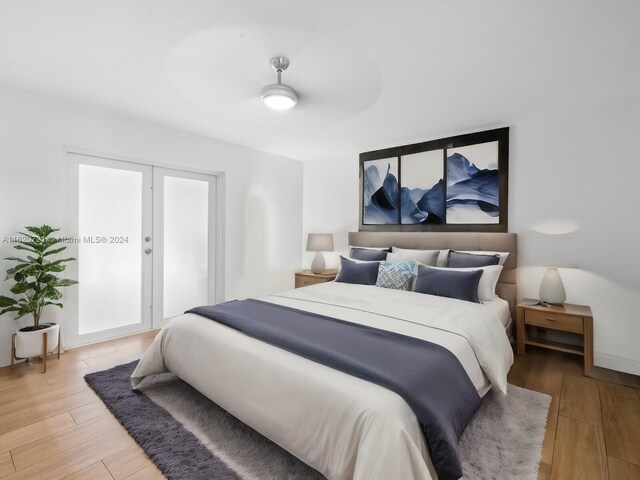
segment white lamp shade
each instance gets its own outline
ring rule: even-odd
[[[563,304],[566,299],[566,292],[561,278],[558,269],[554,267],[549,267],[546,271],[540,286],[539,294],[542,301],[552,304]]]
[[[321,233],[309,233],[307,240],[306,251],[314,251],[318,252],[323,251],[330,252],[334,250],[333,234]]]

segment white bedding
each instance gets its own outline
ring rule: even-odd
[[[512,322],[509,305],[507,301],[497,296],[493,300],[480,302],[485,305],[492,310],[497,317],[498,317],[505,329],[509,328]]]
[[[132,383],[136,388],[146,376],[171,371],[235,416],[328,477],[335,480],[430,479],[436,477],[417,418],[405,401],[398,395],[382,387],[319,364],[247,336],[230,328],[194,314],[186,314],[175,318],[160,332],[132,375]],[[513,361],[513,354],[502,324],[494,310],[484,305],[403,291],[331,282],[267,297],[263,300],[421,338],[442,345],[456,355],[480,394],[484,395],[492,385],[506,393],[506,375]]]

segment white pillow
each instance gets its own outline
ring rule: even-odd
[[[491,301],[496,295],[495,290],[503,267],[500,265],[493,265],[491,266],[463,268],[454,268],[432,267],[440,270],[459,271],[471,271],[482,270],[483,272],[482,276],[480,279],[478,287],[478,299],[481,301]]]
[[[416,261],[429,266],[436,266],[439,255],[439,250],[400,250],[402,251],[389,252],[385,261],[394,263]]]
[[[340,255],[340,257],[343,257],[347,259],[352,262],[357,263],[379,263],[385,260],[362,260],[354,258],[348,257],[349,256]],[[360,247],[355,247],[358,248]]]
[[[419,256],[422,254],[427,254],[435,252],[439,252],[436,263],[435,265],[439,267],[446,267],[448,259],[449,249],[439,250],[432,250],[410,249],[405,249],[393,246],[390,254],[399,253],[403,255],[402,261],[411,260],[415,260],[421,262]],[[389,255],[386,259],[389,260]]]
[[[363,249],[372,250],[389,250],[390,247],[367,247],[361,246],[349,245],[349,250],[351,250],[353,248]]]
[[[475,255],[484,255],[488,256],[495,255],[499,256],[499,265],[503,266],[508,258],[510,252],[483,251],[469,251],[455,250],[456,252]]]

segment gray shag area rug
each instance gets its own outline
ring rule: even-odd
[[[238,420],[187,384],[172,374],[161,374],[144,381],[141,392],[132,391],[129,378],[137,361],[84,376],[87,382],[168,479],[173,480],[302,480],[324,479],[321,474]],[[461,438],[460,447],[465,480],[536,480],[551,396],[509,385],[507,397],[492,390],[485,396],[479,410]]]

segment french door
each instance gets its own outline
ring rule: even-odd
[[[65,317],[65,345],[72,346],[104,340],[163,326],[171,318],[194,306],[215,303],[215,249],[216,177],[87,155],[69,153],[71,167],[72,227],[76,235],[72,242],[78,261],[74,263],[79,284],[69,297],[70,311]]]
[[[216,296],[216,242],[215,227],[216,176],[153,167],[153,224],[155,252],[153,256],[153,327],[157,328],[165,325],[170,318],[183,313],[188,309],[196,306],[214,303]]]

